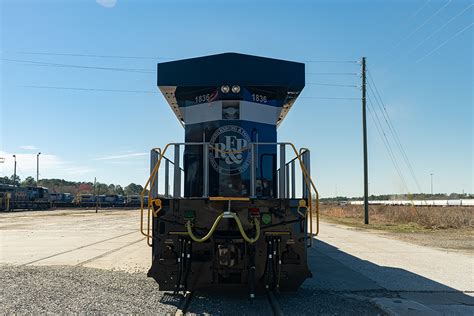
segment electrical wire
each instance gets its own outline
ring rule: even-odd
[[[414,18],[427,6],[428,6],[431,1],[432,0],[427,0],[423,5],[410,16],[407,20],[407,22],[411,21]]]
[[[0,58],[0,60],[10,62],[21,63],[25,63],[26,65],[30,65],[50,67],[59,67],[87,69],[102,70],[119,71],[123,72],[146,73],[154,73],[155,71],[150,69],[128,68],[107,67],[87,66],[83,65],[69,64],[53,63],[27,60],[11,59],[5,58]]]
[[[337,97],[318,97],[306,96],[302,96],[298,98],[309,99],[315,99],[332,100],[360,100],[360,98],[355,98]]]
[[[369,100],[368,107],[369,112],[375,125],[380,137],[382,140],[389,156],[395,169],[407,192],[409,192],[409,189],[407,183],[398,163],[391,146],[389,141],[383,128],[383,126],[376,111],[375,111],[370,95],[367,95],[367,99]]]
[[[358,86],[356,85],[337,84],[329,83],[312,83],[310,82],[305,84],[311,85],[328,86],[341,87],[345,87],[358,88]]]
[[[462,34],[466,30],[474,25],[474,22],[472,23],[446,40],[441,44],[422,57],[415,62],[418,63],[422,61],[424,59],[432,54],[436,51],[441,48],[445,45],[451,40]]]
[[[42,52],[20,51],[21,52],[16,52],[17,54],[32,55],[37,55],[56,56],[60,56],[81,57],[102,58],[106,58],[127,59],[136,59],[157,60],[157,59],[164,60],[170,60],[173,58],[157,57],[153,57],[135,56],[131,56],[109,55],[104,55],[88,54],[66,53],[56,53]]]
[[[412,51],[416,50],[419,47],[425,42],[430,39],[436,34],[443,29],[449,24],[457,18],[462,15],[468,10],[472,7],[474,6],[474,4],[470,4],[470,5],[466,7],[466,8],[450,19],[444,24],[443,25],[421,41],[414,47]]]
[[[342,73],[326,72],[307,72],[304,74],[309,75],[349,75],[356,76],[360,74],[356,73]]]
[[[98,92],[126,93],[149,94],[157,94],[160,92],[156,91],[136,90],[110,89],[92,88],[71,87],[51,86],[27,85],[21,85],[21,87],[29,88],[42,89],[66,90]],[[360,100],[360,98],[356,98],[334,97],[330,97],[302,96],[298,98],[305,99],[309,99],[332,100]]]
[[[411,32],[405,37],[402,39],[395,45],[393,47],[391,50],[392,51],[396,48],[403,42],[410,38],[412,36],[419,30],[428,23],[443,10],[453,1],[451,0],[450,0],[440,8],[433,14],[421,24]]]
[[[391,133],[397,147],[401,154],[402,158],[410,173],[414,181],[416,186],[420,193],[422,192],[421,187],[419,183],[411,163],[402,144],[398,135],[398,133],[393,124],[389,114],[383,101],[370,73],[368,71],[370,83],[369,85],[369,89],[373,96],[377,104],[385,122],[387,125],[390,132]],[[373,85],[374,89],[371,89]]]
[[[172,60],[176,58],[164,57],[159,57],[137,56],[111,55],[88,54],[70,53],[57,53],[43,52],[21,51],[17,52],[17,54],[34,55],[58,56],[82,57],[101,58],[105,58],[128,59],[136,59],[155,60],[159,59],[160,60]],[[302,62],[311,63],[358,63],[358,61],[348,60],[306,60]]]
[[[159,92],[157,91],[153,91],[137,90],[133,90],[111,89],[89,88],[70,87],[48,86],[28,85],[24,85],[20,87],[43,89],[47,89],[68,90],[88,91],[99,92],[108,92],[129,93],[133,93],[152,94],[156,94]]]
[[[301,62],[308,63],[359,63],[359,61],[349,60],[305,60]]]
[[[398,133],[393,124],[389,114],[382,99],[373,79],[369,71],[368,73],[371,84],[369,86],[369,90],[370,88],[373,95],[373,91],[371,86],[372,84],[374,88],[377,96],[375,97],[379,106],[383,109],[382,114],[384,114],[384,118],[394,138],[398,148],[401,153],[405,163],[408,168],[413,179],[419,192],[423,192],[419,183],[411,163],[402,144],[398,135]]]

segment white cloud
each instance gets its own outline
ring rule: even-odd
[[[51,154],[40,154],[39,163],[40,178],[66,178],[69,176],[77,176],[89,174],[96,171],[88,166],[78,165],[76,163],[64,160],[59,156]],[[29,154],[16,154],[17,168],[17,174],[23,179],[29,176],[36,177],[36,153]],[[3,151],[0,151],[0,156],[5,158],[5,162],[0,164],[0,176],[11,176],[14,172],[14,158],[12,153],[7,153]]]
[[[129,154],[116,155],[106,156],[94,159],[92,159],[97,161],[101,160],[109,160],[118,159],[135,157],[144,156],[148,155],[148,153],[127,153]]]
[[[116,5],[117,1],[118,0],[96,0],[97,3],[102,6],[108,8],[112,8]]]
[[[27,150],[37,150],[38,148],[32,145],[21,145],[23,146],[19,146],[19,148]]]

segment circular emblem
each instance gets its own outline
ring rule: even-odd
[[[210,155],[209,159],[212,166],[218,173],[230,175],[236,175],[241,173],[248,169],[250,162],[249,148],[250,138],[246,131],[242,127],[233,125],[226,125],[217,129],[212,135],[210,139]]]

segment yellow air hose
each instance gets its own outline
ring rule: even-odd
[[[259,221],[255,218],[253,222],[255,226],[256,230],[256,234],[254,238],[251,238],[246,234],[241,222],[236,213],[226,212],[221,214],[217,217],[208,233],[203,237],[199,238],[193,233],[192,228],[191,221],[186,221],[186,226],[188,234],[191,238],[193,240],[200,243],[204,242],[212,236],[216,229],[220,221],[224,216],[224,215],[232,217],[236,222],[240,232],[245,241],[252,244],[256,242],[259,238],[260,234],[260,228]]]

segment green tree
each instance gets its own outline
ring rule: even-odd
[[[10,178],[10,182],[12,182],[9,184],[19,184],[21,181],[20,177],[17,174],[15,179],[13,174]]]
[[[126,195],[138,195],[143,191],[143,187],[134,183],[130,183],[129,185],[124,188],[124,191]]]
[[[125,194],[124,190],[120,185],[116,185],[115,188],[115,193],[120,195],[124,195]]]
[[[20,185],[24,187],[31,186],[36,186],[36,182],[34,178],[30,176],[29,176],[23,181],[22,181]]]

